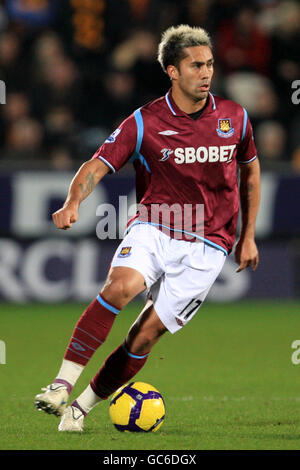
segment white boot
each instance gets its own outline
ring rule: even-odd
[[[61,416],[65,410],[67,402],[69,396],[66,385],[61,384],[57,383],[53,383],[42,389],[45,392],[37,395],[36,395],[34,404],[39,411],[43,410],[47,413],[56,415],[57,416]]]
[[[62,416],[58,429],[60,431],[83,431],[83,429],[84,415],[80,409],[72,405],[67,407],[63,415]]]

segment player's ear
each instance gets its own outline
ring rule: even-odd
[[[177,67],[173,65],[169,65],[167,68],[167,72],[171,80],[178,79],[178,77],[179,73]]]

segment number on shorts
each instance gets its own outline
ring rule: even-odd
[[[193,312],[199,308],[202,302],[200,299],[192,299],[184,309],[182,310],[178,316],[179,317],[183,317],[184,320],[186,320],[190,317]]]

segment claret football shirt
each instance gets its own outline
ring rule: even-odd
[[[136,172],[136,184],[138,212],[128,223],[128,228],[137,223],[150,223],[161,229],[166,227],[171,238],[181,233],[183,240],[193,241],[202,240],[227,254],[231,252],[235,240],[239,206],[239,196],[237,172],[237,164],[247,164],[253,161],[257,156],[251,124],[245,109],[233,101],[221,98],[209,93],[207,105],[198,118],[194,119],[176,106],[170,89],[166,95],[155,100],[138,109],[119,126],[95,153],[92,158],[99,158],[109,166],[111,172],[116,172],[129,161],[134,165]]]

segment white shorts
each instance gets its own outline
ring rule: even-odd
[[[146,224],[137,224],[131,228],[117,249],[112,260],[111,267],[119,266],[132,268],[140,272],[143,276],[148,290],[151,294],[155,310],[161,321],[170,332],[174,333],[183,327],[187,322],[191,320],[198,310],[220,272],[225,262],[226,256],[223,252],[202,242],[190,242],[171,238],[153,226]]]

